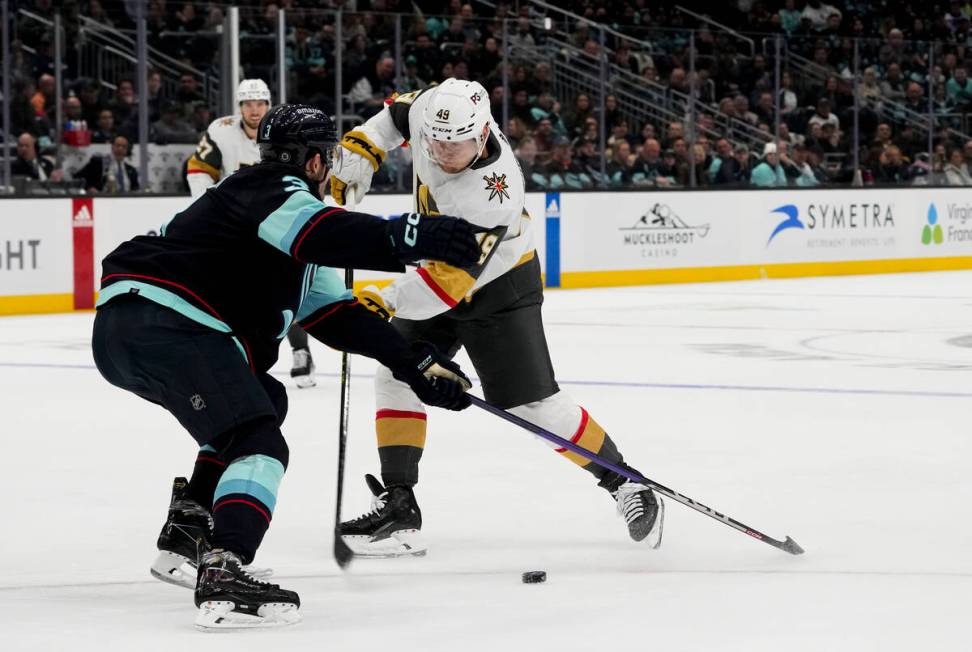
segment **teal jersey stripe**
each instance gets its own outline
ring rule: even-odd
[[[259,237],[281,251],[289,255],[295,238],[301,229],[310,219],[314,215],[327,208],[322,202],[311,195],[308,191],[298,190],[293,193],[283,204],[260,223],[258,230]]]
[[[345,301],[353,299],[353,293],[345,287],[343,279],[335,269],[321,266],[317,268],[312,285],[308,294],[301,304],[297,317],[298,321],[304,319],[319,309],[340,301]]]
[[[166,289],[144,282],[132,280],[123,280],[112,284],[100,291],[96,307],[101,307],[117,296],[127,294],[136,289],[139,296],[176,311],[191,320],[223,333],[229,333],[233,330],[225,323],[193,305],[178,295]],[[246,361],[249,362],[245,349],[237,338],[233,336],[233,341]]]
[[[200,447],[199,452],[211,452],[215,453],[216,449],[210,445],[207,444]]]
[[[272,513],[275,506],[277,493],[285,470],[280,461],[266,455],[258,454],[237,459],[226,468],[221,477],[215,491],[214,500],[218,500],[227,495],[234,493],[251,495],[265,505]]]

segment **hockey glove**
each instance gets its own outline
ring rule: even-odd
[[[362,131],[352,130],[344,136],[339,147],[335,149],[331,173],[331,195],[339,205],[347,205],[349,197],[349,190],[353,189],[358,201],[370,190],[373,174],[378,170],[385,156],[385,152],[379,148]]]
[[[388,222],[388,233],[394,251],[403,263],[410,263],[425,259],[442,261],[455,267],[464,268],[476,264],[482,256],[482,249],[476,234],[484,230],[462,219],[443,215],[431,217],[416,213],[408,213]]]
[[[381,318],[386,321],[390,320],[394,315],[395,311],[387,302],[377,287],[373,285],[368,285],[357,293],[357,299],[364,307],[373,312]]]
[[[411,347],[411,353],[398,367],[391,370],[394,378],[407,384],[422,402],[428,405],[458,411],[467,408],[472,403],[465,391],[471,388],[471,383],[458,366],[430,344],[425,342],[416,342]]]

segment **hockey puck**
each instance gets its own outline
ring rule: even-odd
[[[522,582],[529,584],[545,582],[547,575],[545,571],[527,571],[522,574]]]

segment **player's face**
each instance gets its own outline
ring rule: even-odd
[[[462,171],[470,165],[477,154],[477,142],[475,138],[459,141],[446,141],[430,140],[430,149],[435,161],[445,173],[455,174]]]
[[[252,129],[257,129],[261,120],[268,110],[269,106],[267,102],[256,100],[248,100],[240,103],[241,115],[246,126]]]

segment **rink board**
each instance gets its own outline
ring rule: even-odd
[[[837,275],[972,269],[972,193],[962,188],[911,188],[893,189],[581,193],[528,193],[526,208],[531,217],[537,250],[548,287],[575,288]],[[100,260],[120,243],[136,235],[157,235],[161,226],[191,201],[186,197],[98,197],[85,199],[51,198],[0,200],[0,314],[59,312],[89,308],[100,277]],[[390,217],[411,209],[410,195],[377,195],[366,197],[357,210]],[[396,275],[363,270],[356,273],[356,286],[388,283]]]

